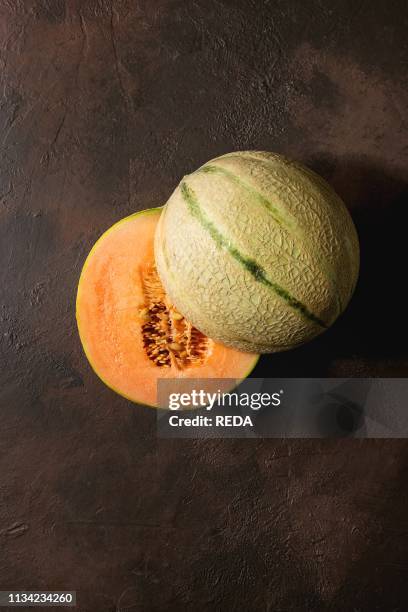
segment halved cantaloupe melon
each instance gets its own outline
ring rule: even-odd
[[[154,261],[154,233],[162,210],[158,208],[134,214],[116,223],[96,242],[89,255],[82,270],[77,293],[76,312],[79,333],[87,357],[96,374],[113,390],[132,401],[153,406],[157,406],[157,382],[159,378],[176,379],[195,378],[244,379],[257,363],[258,355],[242,352],[215,342],[205,336],[191,325],[182,315],[173,308],[164,291],[157,274]]]

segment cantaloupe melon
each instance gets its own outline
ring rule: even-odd
[[[342,200],[322,178],[304,166],[272,153],[248,151],[228,154],[210,161],[192,174],[185,176],[166,204],[156,233],[155,254],[158,273],[167,293],[174,304],[201,332],[229,346],[244,350],[264,353],[286,350],[307,342],[331,326],[348,304],[356,284],[359,268],[359,245],[356,231],[351,218]]]
[[[157,405],[157,379],[244,379],[255,366],[258,356],[241,352],[214,342],[196,329],[174,308],[165,293],[156,272],[153,249],[154,235],[161,209],[152,209],[132,215],[115,224],[96,242],[83,267],[78,288],[76,307],[77,321],[81,340],[86,354],[93,369],[106,384],[118,393],[135,402],[153,406]]]

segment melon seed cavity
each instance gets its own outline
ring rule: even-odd
[[[142,272],[142,285],[144,297],[144,303],[139,310],[139,316],[141,324],[144,349],[149,359],[158,367],[174,367],[181,370],[194,366],[204,364],[207,360],[212,348],[212,341],[189,323],[172,305],[166,295],[154,266],[150,266]]]

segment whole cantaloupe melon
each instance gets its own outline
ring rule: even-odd
[[[307,342],[331,326],[348,304],[356,284],[359,268],[359,244],[354,224],[342,200],[322,178],[304,166],[273,153],[249,151],[232,153],[214,159],[183,179],[168,201],[158,224],[155,241],[155,259],[160,278],[173,303],[197,328],[208,336],[227,345],[251,352],[275,352],[290,349]]]

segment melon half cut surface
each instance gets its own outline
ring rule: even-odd
[[[182,315],[173,308],[165,293],[157,274],[154,259],[154,238],[156,226],[161,213],[161,207],[136,213],[118,222],[102,235],[92,249],[84,265],[79,282],[76,307],[77,322],[82,345],[91,366],[104,383],[119,394],[136,403],[157,406],[157,379],[234,379],[241,380],[247,376],[256,364],[259,355],[242,352],[215,342],[193,327]]]

